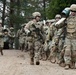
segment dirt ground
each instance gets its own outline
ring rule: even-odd
[[[34,66],[29,64],[30,60],[29,59],[29,53],[27,52],[22,52],[18,50],[4,50],[4,52],[3,50],[4,54],[2,57],[0,54],[0,75],[76,75],[76,70],[74,69],[65,70],[65,69],[61,67],[56,64],[53,64],[48,61],[40,61],[41,64],[39,66],[35,65]]]

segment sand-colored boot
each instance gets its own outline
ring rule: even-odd
[[[66,65],[65,68],[65,70],[68,70],[70,68],[69,65]]]

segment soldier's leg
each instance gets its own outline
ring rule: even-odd
[[[22,51],[24,51],[24,42],[22,45]]]
[[[60,61],[59,66],[64,67],[65,67],[64,56],[65,49],[63,48],[61,52],[60,53]]]
[[[47,42],[45,42],[44,47],[43,55],[43,59],[44,61],[47,60],[47,54],[48,46]]]
[[[55,63],[56,61],[57,54],[58,48],[58,42],[57,44],[58,39],[55,37],[54,37],[51,43],[51,47],[50,54],[49,58],[52,63]]]
[[[28,44],[26,39],[25,42],[25,52],[28,51]]]
[[[76,39],[74,39],[70,42],[72,42],[72,66],[71,67],[72,69],[76,69],[75,63],[76,61]]]
[[[51,53],[52,47],[52,41],[50,41],[49,44],[49,51],[48,60],[50,60]]]
[[[40,64],[39,59],[40,52],[35,52],[35,53],[36,65],[39,65]]]
[[[35,53],[36,65],[39,65],[40,64],[39,59],[40,52],[42,47],[41,48],[41,43],[39,41],[35,41],[34,45]]]
[[[34,52],[33,43],[32,42],[28,42],[28,48],[30,52],[30,65],[34,65]]]
[[[34,65],[34,50],[32,50],[34,49],[30,50],[30,65]]]
[[[13,42],[11,42],[10,45],[10,49],[13,49]]]
[[[65,69],[69,69],[70,68],[71,60],[71,40],[67,38],[65,38],[64,49],[65,49],[64,52],[64,59],[65,65]]]
[[[3,48],[1,46],[0,50],[2,56],[3,54]]]
[[[45,42],[44,46],[43,55],[43,59],[45,62],[48,58],[50,52],[49,49],[49,42]],[[48,52],[49,52],[49,53],[48,54]]]
[[[40,60],[44,57],[42,57],[43,53],[43,44],[40,45],[42,46],[40,50],[39,60]]]
[[[20,44],[21,50],[22,52],[23,50],[23,43]]]
[[[42,57],[44,58],[41,60],[46,61],[47,59],[47,55],[46,57],[47,51],[44,51]]]
[[[54,46],[51,48],[51,52],[49,58],[52,63],[55,63],[56,61],[57,52],[57,48],[58,47]]]
[[[63,47],[63,38],[60,38],[58,46],[58,63],[61,64],[59,63],[64,63],[64,62],[63,53],[62,55],[63,51],[62,53]]]
[[[68,45],[67,46],[65,49],[64,57],[65,65],[65,69],[69,69],[70,68],[71,60],[71,47],[72,46]]]

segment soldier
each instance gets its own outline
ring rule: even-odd
[[[42,40],[41,30],[42,28],[42,24],[39,22],[41,15],[39,12],[35,12],[32,14],[33,18],[33,19],[27,23],[25,27],[25,31],[28,35],[27,39],[28,37],[28,48],[30,51],[30,62],[31,60],[30,64],[33,65],[34,65],[34,57],[36,60],[36,65],[39,65],[40,64],[39,59],[40,52],[42,47],[41,48],[42,44],[41,46]]]
[[[9,39],[9,45],[10,49],[13,49],[15,36],[14,29],[15,28],[11,27],[10,28],[9,34],[8,32],[10,38]]]
[[[65,38],[65,44],[64,44],[64,61],[65,61],[65,65],[67,65],[65,66],[65,69],[69,69],[69,68],[75,68],[75,62],[76,62],[76,4],[73,4],[70,6],[70,14],[69,14],[69,17],[67,19],[65,18],[62,19],[63,21],[60,20],[61,22],[56,24],[55,26],[59,28],[66,25],[66,38]],[[65,24],[66,22],[67,24]],[[64,20],[63,19],[64,19]],[[65,21],[66,20],[66,21]]]
[[[59,56],[59,64],[61,67],[65,67],[64,54],[64,47],[63,49],[65,40],[66,32],[66,26],[65,26],[61,28],[59,28],[59,34],[58,32],[59,40],[59,53],[60,51]],[[63,13],[61,13],[63,18],[68,17],[70,12],[70,8],[68,7],[67,7],[61,12]],[[61,36],[60,37],[60,35],[61,35]]]
[[[4,35],[3,36],[4,45],[4,49],[9,49],[9,38],[8,31],[9,30],[5,29],[3,31]]]
[[[55,20],[57,20],[53,23],[52,28],[52,30],[53,34],[52,32],[53,37],[52,40],[52,44],[50,45],[51,47],[50,46],[51,52],[49,58],[50,58],[52,63],[53,63],[57,62],[58,64],[58,58],[59,57],[58,54],[59,56],[58,52],[59,54],[58,50],[59,52],[58,47],[59,40],[58,35],[59,31],[58,33],[59,30],[54,26],[57,21],[59,21],[59,20],[61,17],[62,16],[58,14],[55,16]]]
[[[22,51],[27,49],[27,45],[26,34],[24,30],[25,24],[23,24],[21,30],[20,31],[20,35],[19,39],[20,45]]]
[[[51,44],[51,40],[52,38],[50,26],[50,21],[47,20],[45,25],[43,27],[44,39],[44,49],[43,53],[42,57],[43,55],[43,60],[47,60],[47,59],[49,55],[49,44]]]
[[[4,45],[3,40],[3,29],[2,24],[2,20],[0,20],[0,51],[2,56],[3,54],[3,49]]]

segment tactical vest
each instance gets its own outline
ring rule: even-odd
[[[35,22],[35,23],[32,21],[31,21],[29,26],[29,30],[30,32],[28,36],[29,37],[32,39],[33,42],[33,38],[35,40],[40,40],[40,34],[41,30],[40,32],[42,24],[39,23],[41,22]],[[30,39],[29,38],[29,40],[30,40]]]
[[[76,39],[76,16],[69,16],[69,18],[67,20],[67,38],[71,38]]]
[[[41,30],[42,32],[41,28],[42,30],[42,23],[41,22],[37,22],[34,26],[35,26],[34,29],[35,27],[35,32],[34,36],[35,40],[39,40],[39,42],[42,38]]]

